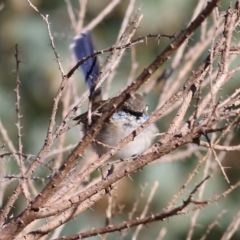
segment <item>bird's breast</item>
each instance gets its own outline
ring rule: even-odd
[[[105,153],[127,136],[131,133],[138,127],[144,123],[149,117],[145,113],[142,117],[137,117],[123,111],[119,111],[113,115],[111,119],[106,123],[104,125],[100,132],[96,138],[97,142],[94,144],[97,152],[100,156]],[[141,154],[143,152],[150,146],[155,136],[157,129],[155,125],[150,125],[130,142],[123,147],[123,148],[118,151],[114,157],[115,159],[120,158],[126,158]]]

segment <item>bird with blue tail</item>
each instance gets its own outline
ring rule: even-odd
[[[134,131],[138,127],[144,123],[149,117],[147,110],[148,107],[143,97],[139,93],[134,93],[129,99],[125,101],[121,108],[115,112],[109,120],[105,122],[92,145],[97,154],[101,156],[104,154],[116,145],[124,138]],[[90,91],[94,91],[91,98],[93,104],[92,107],[92,121],[99,117],[104,106],[107,101],[102,100],[101,87],[95,89],[96,82],[100,69],[96,55],[83,63],[80,68]],[[153,123],[135,137],[134,140],[128,143],[115,154],[111,159],[123,159],[133,157],[139,155],[150,147],[158,131],[157,127]],[[94,52],[94,47],[90,31],[86,32],[74,38],[74,43],[70,46],[75,56],[77,61],[79,61],[88,56],[92,55]],[[84,113],[73,119],[84,124],[84,132],[86,133],[88,125],[88,120],[87,113]]]

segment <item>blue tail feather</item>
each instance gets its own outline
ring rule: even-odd
[[[81,34],[81,35],[74,38],[74,42],[71,47],[75,56],[78,62],[84,58],[94,53],[94,48],[90,32],[86,32]],[[99,64],[96,56],[94,57],[89,59],[84,63],[80,66],[80,68],[82,72],[89,89],[92,89],[99,73]]]

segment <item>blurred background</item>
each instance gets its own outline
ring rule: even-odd
[[[15,52],[15,45],[18,44],[20,60],[21,100],[22,126],[24,153],[29,154],[37,154],[44,142],[46,135],[54,98],[61,80],[61,76],[51,47],[46,25],[38,13],[33,10],[26,1],[12,0],[0,1],[1,7],[0,18],[0,120],[7,131],[12,142],[17,145],[16,113],[15,108],[16,97],[14,90],[16,83],[15,69],[16,65],[14,56]],[[132,210],[134,202],[142,195],[136,215],[140,215],[155,181],[159,181],[159,187],[151,204],[149,213],[159,212],[164,208],[184,182],[191,171],[196,165],[198,160],[194,157],[182,160],[149,165],[141,171],[132,175],[132,179],[127,179],[122,182],[117,192],[117,208],[119,212],[114,219],[114,223],[119,223],[127,218],[128,214]],[[140,7],[143,14],[143,19],[136,33],[134,38],[151,34],[178,34],[187,26],[193,14],[197,1],[185,0],[178,1],[174,0],[136,0],[135,8]],[[66,75],[72,64],[71,53],[69,47],[75,34],[72,28],[65,1],[55,0],[34,0],[33,2],[44,16],[49,15],[49,20],[56,47]],[[202,210],[198,218],[197,225],[192,239],[198,239],[205,233],[208,226],[223,209],[226,213],[206,239],[220,239],[223,233],[239,209],[240,203],[240,192],[237,190],[228,197]],[[123,0],[93,29],[93,37],[97,51],[112,46],[116,41],[129,1]],[[144,227],[137,239],[156,239],[161,229],[166,228],[166,234],[164,239],[186,239],[191,220],[192,214],[170,218],[163,222],[156,222]],[[76,219],[69,222],[62,230],[61,235],[65,235],[85,230],[104,226],[107,204],[107,197],[94,206]],[[136,57],[138,65],[136,76],[168,45],[170,39],[163,39],[159,42],[154,39],[149,39],[147,43],[136,45]],[[125,86],[131,69],[131,51],[126,51],[112,83],[109,95],[112,96]],[[209,197],[226,190],[228,185],[222,176],[220,171],[215,171],[206,188],[204,197]],[[84,21],[84,26],[91,22],[111,1],[103,0],[99,1],[89,0]],[[226,170],[233,184],[239,177],[239,153],[232,153],[227,155],[226,160],[231,160],[234,167]],[[76,71],[73,80],[80,98],[87,89],[80,73]],[[156,89],[146,96],[151,111],[156,107],[160,91]],[[67,138],[66,144],[75,144],[79,139],[79,131],[72,131]],[[0,175],[17,174],[16,164],[12,163],[13,158],[9,157],[9,169]],[[171,115],[157,123],[161,132],[166,130],[171,120]],[[236,87],[237,81],[222,93],[226,95],[232,92]],[[189,192],[201,179],[201,173],[188,188]],[[226,10],[230,2],[226,0],[221,2],[220,10]],[[79,0],[72,0],[73,10],[79,11]],[[152,78],[158,77],[169,65],[170,60]],[[120,239],[120,233],[109,234],[108,239]],[[15,214],[19,213],[24,206],[19,201],[15,210]],[[189,47],[198,40],[197,33],[188,43]],[[15,184],[2,197],[2,202],[4,203]],[[133,229],[127,229],[127,239],[131,239]],[[240,239],[240,230],[238,230],[232,239],[236,240]],[[99,56],[102,63],[108,54]],[[0,145],[5,143],[0,135]],[[236,144],[240,138],[234,138]],[[199,59],[200,64],[204,56]],[[90,239],[99,239],[99,237],[94,237]],[[58,114],[61,116],[61,107]]]

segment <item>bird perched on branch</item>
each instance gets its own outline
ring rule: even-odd
[[[120,142],[124,138],[134,131],[138,127],[144,123],[149,118],[147,111],[148,106],[141,95],[135,92],[112,116],[107,122],[105,122],[92,145],[99,156],[103,155],[105,153]],[[80,68],[90,91],[92,103],[92,122],[94,122],[101,114],[107,101],[102,99],[101,91],[101,87],[94,89],[99,72],[99,65],[96,55],[83,63]],[[152,124],[145,129],[139,134],[135,136],[134,140],[128,143],[115,154],[112,158],[113,159],[127,158],[139,155],[151,146],[152,142],[154,139],[158,130],[154,124]],[[92,55],[94,52],[94,48],[90,32],[86,32],[74,38],[74,42],[71,46],[72,49],[77,61],[81,60],[85,57]],[[86,134],[88,124],[88,113],[85,113],[78,116],[74,119],[84,124],[84,130]]]

